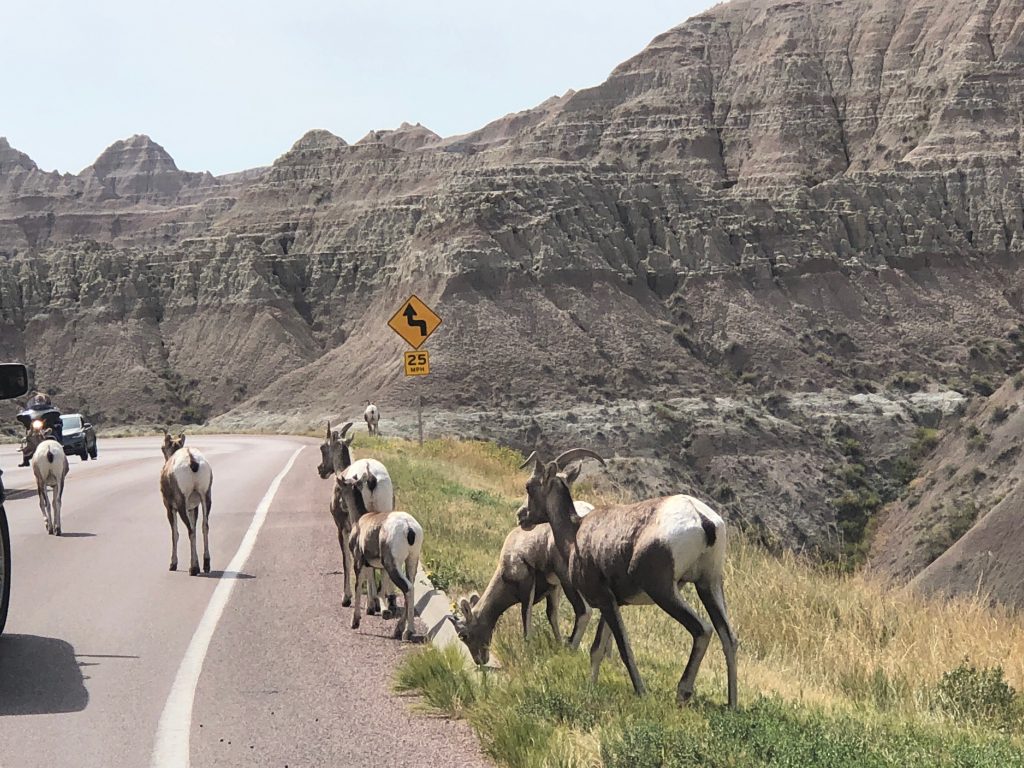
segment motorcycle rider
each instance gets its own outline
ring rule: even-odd
[[[18,414],[18,421],[24,425],[26,430],[22,453],[23,457],[20,467],[25,467],[29,466],[32,453],[35,447],[32,439],[36,421],[42,422],[42,426],[39,432],[49,429],[53,431],[53,439],[61,441],[62,425],[59,411],[53,407],[51,398],[46,392],[36,391],[31,396],[27,402],[24,410]]]

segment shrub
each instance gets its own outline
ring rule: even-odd
[[[460,563],[434,556],[428,556],[423,557],[426,574],[435,588],[447,593],[449,592],[453,584],[464,584],[470,580],[468,575]]]
[[[944,674],[935,689],[935,701],[938,708],[955,718],[978,723],[1009,724],[1020,717],[1017,705],[1017,692],[1006,682],[1003,668],[999,666],[978,669],[965,661]]]
[[[995,424],[1000,424],[1006,421],[1011,412],[1010,408],[1003,406],[997,406],[993,411],[990,417],[990,421]]]

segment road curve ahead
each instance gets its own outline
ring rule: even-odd
[[[187,443],[205,453],[214,470],[210,576],[188,576],[188,537],[180,525],[179,571],[169,573],[170,533],[157,484],[162,459],[159,438],[100,439],[98,462],[70,457],[60,539],[46,534],[29,468],[18,468],[15,446],[0,446],[14,559],[11,608],[6,631],[0,638],[0,767],[5,768],[202,768],[228,766],[486,766],[465,724],[413,714],[408,701],[390,693],[392,669],[409,647],[390,639],[391,624],[366,616],[359,631],[349,629],[351,609],[341,607],[341,564],[334,527],[327,510],[331,484],[315,475],[319,454],[314,441],[298,438],[243,436],[196,436]],[[244,566],[233,571],[228,566],[249,551]]]

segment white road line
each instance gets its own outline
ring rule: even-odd
[[[190,768],[190,732],[194,698],[202,668],[209,645],[237,579],[233,578],[221,578],[197,627],[180,665],[158,725],[151,763],[152,768]],[[284,478],[291,469],[303,447],[293,453],[283,469],[274,479],[256,509],[251,523],[224,575],[241,572],[252,551],[271,504]]]

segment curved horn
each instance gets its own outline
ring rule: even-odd
[[[353,422],[346,422],[341,428],[338,434],[339,437],[344,437],[348,429],[353,426]]]
[[[535,449],[530,455],[520,466],[519,469],[524,469],[528,466],[534,462],[537,457],[537,452]]]
[[[584,448],[575,448],[567,451],[558,456],[555,460],[556,465],[561,469],[574,460],[581,460],[587,458],[592,458],[598,461],[602,466],[606,466],[605,460],[598,454],[592,450]]]

